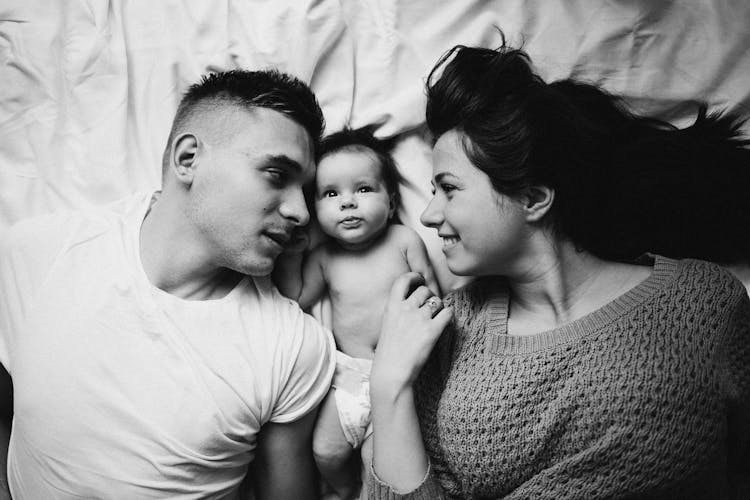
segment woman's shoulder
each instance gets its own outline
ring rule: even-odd
[[[695,290],[697,292],[702,292],[708,289],[715,291],[724,291],[729,294],[734,295],[744,295],[746,291],[744,286],[734,274],[724,267],[716,263],[703,260],[687,258],[675,261],[676,270],[675,279],[679,287],[683,287],[687,286],[687,291]]]
[[[702,309],[710,310],[712,315],[734,315],[733,311],[746,306],[748,302],[748,294],[744,285],[728,270],[722,266],[712,262],[696,259],[688,259],[674,260],[661,258],[675,268],[670,285],[665,289],[670,297],[682,304],[700,304]]]

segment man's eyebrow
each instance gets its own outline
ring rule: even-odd
[[[285,167],[298,173],[302,173],[304,170],[302,166],[295,160],[285,155],[265,155],[265,164],[272,164],[281,167]]]

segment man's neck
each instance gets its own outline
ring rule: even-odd
[[[194,243],[192,228],[187,224],[183,212],[170,204],[168,198],[155,198],[141,225],[140,232],[140,255],[145,274],[152,285],[174,296],[188,300],[206,300],[219,299],[227,295],[243,277],[238,273],[212,264]]]

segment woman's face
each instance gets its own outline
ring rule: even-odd
[[[452,130],[439,137],[433,150],[433,176],[434,196],[421,216],[421,222],[426,226],[436,229],[443,242],[443,249],[448,267],[454,274],[466,276],[508,275],[521,256],[529,231],[520,202],[498,192],[494,189],[488,176],[470,162],[463,149],[461,134]]]

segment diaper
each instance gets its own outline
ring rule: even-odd
[[[336,350],[336,366],[332,383],[340,424],[347,441],[354,449],[359,448],[372,431],[370,411],[369,382],[372,360],[352,357]]]

